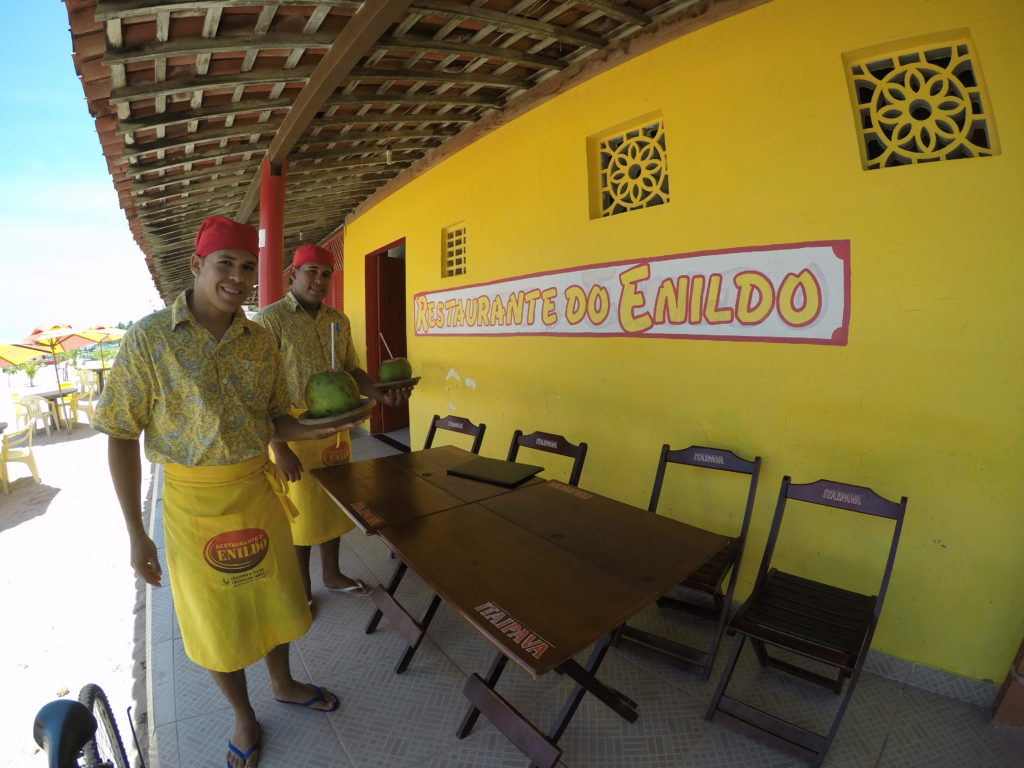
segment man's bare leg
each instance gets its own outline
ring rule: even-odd
[[[245,669],[227,673],[211,671],[212,676],[233,709],[234,717],[234,727],[229,740],[244,754],[260,740],[260,727],[248,697]],[[244,762],[233,752],[229,750],[226,756],[227,764],[235,768],[256,768],[259,758],[259,750],[255,750]]]
[[[329,589],[336,590],[356,586],[355,580],[342,573],[339,566],[340,542],[340,537],[326,542],[320,545],[320,549],[323,583]],[[368,593],[356,590],[354,594],[360,595]]]
[[[272,689],[274,697],[283,702],[302,704],[316,697],[318,692],[312,685],[299,682],[294,679],[290,671],[289,644],[283,644],[276,647],[268,653],[264,659],[270,676]],[[337,705],[337,697],[324,688],[320,688],[324,700],[315,702],[309,705],[309,709],[325,711],[333,710]]]

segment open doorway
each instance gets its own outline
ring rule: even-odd
[[[366,331],[367,371],[375,378],[381,362],[390,357],[407,357],[405,281],[405,238],[379,248],[365,256]],[[370,425],[371,433],[377,436],[409,429],[408,404],[396,407],[379,405],[371,412]]]

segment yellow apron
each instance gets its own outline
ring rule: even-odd
[[[354,523],[335,501],[329,497],[312,475],[310,470],[348,463],[351,457],[351,448],[348,430],[344,430],[336,435],[319,440],[289,442],[288,445],[299,458],[304,468],[299,482],[286,482],[286,490],[288,498],[300,513],[291,520],[292,537],[295,544],[301,546],[311,546],[321,544],[341,536],[354,528]],[[293,416],[301,414],[305,410],[300,409],[291,411]]]
[[[163,510],[167,566],[177,615],[187,656],[198,665],[214,671],[229,672],[241,669],[260,659],[276,646],[298,639],[308,630],[311,620],[288,523],[288,512],[293,512],[284,494],[283,480],[264,454],[237,465],[186,467],[173,464],[164,465]]]

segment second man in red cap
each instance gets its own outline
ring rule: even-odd
[[[333,364],[353,376],[363,394],[387,405],[398,405],[407,401],[411,388],[379,391],[367,373],[359,367],[348,318],[341,312],[325,304],[335,267],[335,256],[326,249],[310,243],[296,249],[288,272],[291,288],[284,298],[262,309],[253,319],[273,332],[280,348],[294,416],[306,410],[305,386],[310,376],[330,369]],[[362,582],[343,573],[339,567],[340,537],[355,526],[327,495],[312,476],[304,471],[349,462],[351,454],[348,430],[323,440],[298,442],[271,442],[275,462],[288,480],[288,495],[301,513],[291,524],[308,600],[312,606],[312,587],[309,569],[312,545],[320,545],[322,579],[327,590],[359,596],[369,595],[369,590]]]

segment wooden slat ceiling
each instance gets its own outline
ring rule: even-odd
[[[66,0],[75,62],[118,195],[133,233],[146,258],[159,293],[167,302],[193,281],[187,265],[197,225],[206,215],[219,214],[256,224],[261,162],[286,163],[286,261],[301,242],[322,242],[369,197],[404,173],[408,176],[443,145],[485,117],[526,98],[553,77],[661,22],[707,15],[717,0],[306,0],[236,0],[150,3],[143,0]]]

